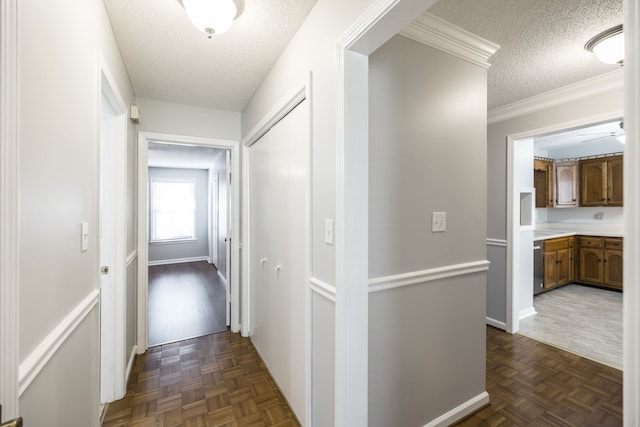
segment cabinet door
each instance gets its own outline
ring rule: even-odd
[[[556,251],[551,252],[544,252],[543,255],[544,259],[543,263],[544,267],[544,289],[550,289],[557,286],[557,270],[556,261],[557,263]]]
[[[576,258],[575,253],[576,255],[576,250],[573,246],[568,249],[569,257],[569,272],[568,283],[574,282],[575,278],[575,272]]]
[[[534,169],[534,185],[536,193],[536,197],[535,204],[536,208],[546,208],[549,198],[547,184],[547,174],[546,170],[542,170]]]
[[[623,206],[623,160],[622,156],[610,158],[607,162],[607,205],[612,206]]]
[[[579,275],[580,281],[583,281],[593,283],[603,283],[603,272],[601,255],[602,253],[602,249],[592,248],[580,248],[580,271]]]
[[[556,164],[555,171],[555,207],[577,207],[577,188],[577,162],[563,162]]]
[[[570,262],[569,249],[565,249],[561,250],[558,250],[556,256],[556,264],[557,284],[562,285],[566,284],[570,282]]]
[[[602,206],[605,202],[605,198],[604,193],[605,189],[604,172],[605,174],[604,167],[605,163],[601,161],[585,161],[580,163],[581,188],[580,195],[580,206]]]
[[[605,249],[604,254],[604,284],[621,290],[623,281],[623,256],[622,251],[617,250]]]

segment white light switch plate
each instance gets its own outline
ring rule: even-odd
[[[89,242],[89,232],[88,223],[86,222],[82,222],[81,225],[81,252],[84,252],[88,250]]]
[[[446,231],[446,212],[432,212],[432,232],[442,232]]]
[[[333,245],[334,243],[334,220],[332,219],[325,219],[325,229],[324,233],[325,237],[324,239],[327,244]]]

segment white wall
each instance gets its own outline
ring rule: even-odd
[[[145,98],[135,98],[140,114],[140,122],[137,128],[141,131],[179,135],[234,140],[240,140],[240,113],[205,108],[154,100]]]
[[[126,103],[131,103],[134,95],[101,0],[61,1],[28,0],[20,2],[19,17],[20,61],[20,185],[19,348],[19,359],[22,364],[33,352],[42,350],[43,341],[54,328],[70,316],[73,309],[98,288],[98,224],[100,81],[100,56],[104,58]],[[29,424],[55,426],[94,426],[98,424],[98,400],[99,366],[97,304],[89,301],[87,317],[81,317],[75,333],[67,339],[20,397],[21,414]],[[133,227],[134,210],[132,202],[134,193],[131,180],[128,184],[128,251],[135,247]],[[80,252],[80,224],[83,220],[89,222],[90,239],[88,252]],[[133,153],[133,126],[128,125],[128,155]],[[73,384],[60,393],[60,378],[72,378]],[[123,168],[132,168],[131,160]]]
[[[561,105],[545,108],[535,112],[498,122],[488,126],[488,232],[488,238],[503,241],[507,241],[507,136],[519,134],[560,125],[591,117],[600,117],[604,114],[621,111],[623,107],[623,89],[617,89],[608,92],[586,97],[575,101],[562,103]],[[506,268],[506,246],[493,247],[489,254],[493,279],[488,283],[487,296],[489,310],[486,316],[501,322],[506,322],[506,307],[499,302],[505,300],[506,290],[506,272],[502,269]]]
[[[335,360],[334,347],[325,343],[335,343],[335,246],[324,244],[324,219],[335,218],[336,178],[336,121],[337,65],[336,42],[374,1],[370,0],[319,0],[242,112],[242,135],[246,136],[269,114],[274,106],[288,96],[291,90],[299,88],[303,80],[312,72],[312,97],[310,106],[312,113],[311,157],[312,185],[311,201],[312,231],[311,251],[312,255],[311,275],[315,282],[325,285],[326,295],[311,291],[311,342],[313,382],[312,413],[313,425],[332,425],[334,421],[334,364]]]
[[[369,175],[369,273],[371,278],[401,274],[411,274],[432,268],[442,268],[485,259],[486,159],[486,69],[400,36],[395,36],[369,57],[369,93],[370,128]],[[369,426],[424,425],[485,391],[485,273],[429,281],[371,293],[369,311]],[[447,212],[447,232],[438,233],[431,232],[431,214],[434,210]]]

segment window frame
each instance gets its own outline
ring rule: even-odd
[[[197,184],[195,178],[183,178],[161,177],[151,177],[149,180],[149,220],[148,224],[149,228],[149,244],[163,244],[184,243],[197,242]],[[169,183],[181,183],[192,184],[194,205],[193,212],[193,230],[192,237],[178,238],[174,237],[165,239],[160,239],[154,238],[156,222],[154,218],[155,214],[154,203],[154,184],[158,182]]]

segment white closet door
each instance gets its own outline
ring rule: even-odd
[[[308,237],[307,214],[308,202],[309,122],[307,101],[302,102],[250,148],[251,260],[252,278],[251,307],[253,319],[252,339],[278,385],[286,397],[299,420],[306,420],[306,361],[307,357],[306,320]]]
[[[250,161],[250,219],[251,239],[250,250],[251,285],[250,293],[252,302],[251,307],[252,340],[264,358],[270,352],[269,339],[264,334],[269,331],[262,326],[269,323],[263,320],[270,317],[270,306],[267,299],[270,294],[270,282],[272,267],[270,256],[270,180],[269,171],[270,133],[267,133],[249,149]]]

